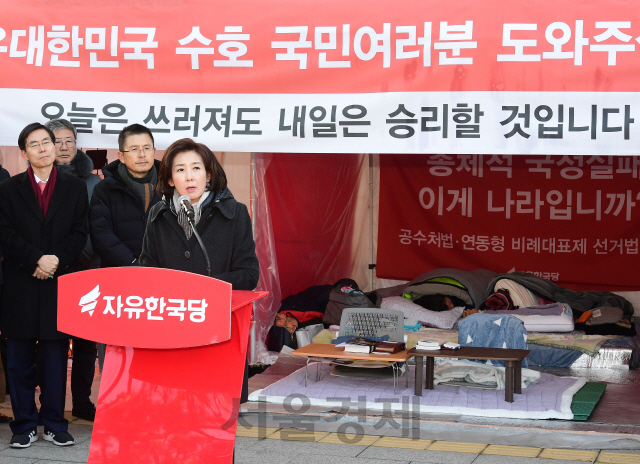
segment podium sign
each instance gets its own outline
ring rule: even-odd
[[[171,270],[129,267],[94,270],[66,275],[59,278],[58,301],[58,329],[66,333],[108,344],[100,388],[89,458],[89,464],[125,463],[130,464],[144,463],[167,464],[182,462],[207,464],[232,462],[235,435],[253,301],[265,296],[268,292],[232,291],[230,284],[199,275]]]
[[[204,276],[181,271],[153,268],[133,267],[99,269],[65,275],[59,279],[58,316],[58,329],[64,333],[111,345],[145,348],[182,348],[208,345],[229,340],[231,332],[231,284]]]

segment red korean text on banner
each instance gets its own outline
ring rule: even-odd
[[[410,280],[434,268],[487,269],[500,273],[513,270],[528,272],[577,290],[631,290],[639,288],[636,273],[640,232],[637,225],[640,218],[640,157],[582,156],[380,155],[380,210],[377,271],[379,277]]]

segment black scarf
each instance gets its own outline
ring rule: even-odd
[[[137,178],[130,174],[125,164],[124,163],[120,163],[117,168],[119,176],[125,184],[134,194],[140,201],[145,211],[147,211],[157,185],[157,171],[154,165],[145,177],[141,178]]]

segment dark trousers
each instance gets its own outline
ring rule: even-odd
[[[95,373],[95,362],[97,355],[97,343],[77,337],[72,337],[73,343],[73,357],[71,377],[71,390],[73,407],[85,405],[90,402],[91,389]],[[37,385],[42,385],[43,379],[43,357],[40,349],[38,347],[36,358],[36,379]]]
[[[7,367],[7,341],[5,337],[0,336],[0,357],[4,370],[6,390],[6,394],[10,394],[8,378]]]
[[[11,392],[10,397],[15,420],[10,423],[11,430],[15,434],[24,432],[37,426],[40,420],[53,432],[67,431],[68,422],[64,417],[64,411],[66,392],[68,349],[68,340],[8,339],[7,344],[7,367],[9,383]],[[43,360],[43,380],[40,386],[41,390],[41,406],[39,414],[36,407],[35,396],[36,376],[35,372],[36,346],[37,342],[42,350]]]
[[[79,406],[90,402],[91,389],[95,373],[95,364],[97,357],[97,344],[98,343],[73,336],[73,356],[71,378],[71,389],[73,406]]]

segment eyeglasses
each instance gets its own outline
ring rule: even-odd
[[[152,147],[146,147],[140,148],[136,147],[130,150],[122,150],[122,153],[130,152],[137,156],[141,153],[143,153],[147,155],[154,152],[156,148]]]
[[[62,147],[63,143],[68,148],[72,148],[75,146],[76,142],[75,140],[56,140],[54,144],[58,148]]]
[[[32,149],[36,149],[40,147],[46,148],[47,147],[52,143],[51,139],[47,138],[45,139],[44,139],[40,142],[31,142],[28,146],[28,148]]]

